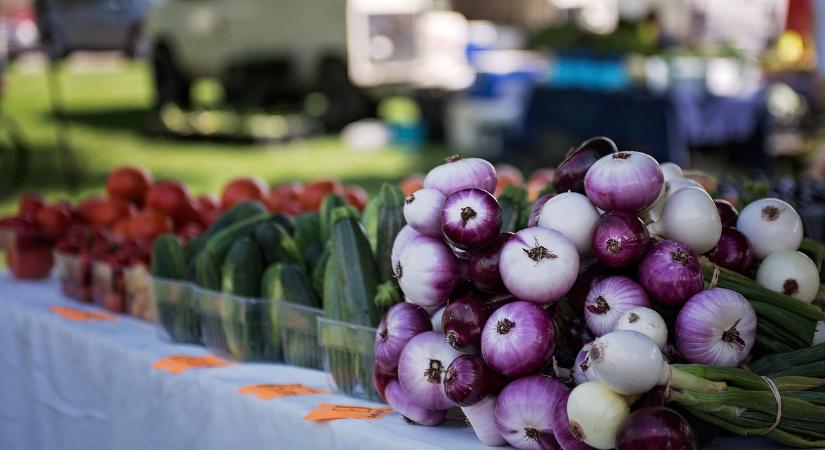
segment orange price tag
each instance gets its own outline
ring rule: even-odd
[[[161,359],[155,362],[153,367],[157,369],[166,371],[177,374],[192,369],[201,368],[222,367],[231,364],[213,355],[201,356],[177,355],[173,355]]]
[[[392,408],[378,408],[362,406],[322,404],[303,418],[304,420],[319,421],[323,420],[346,419],[356,419],[375,420],[383,418],[392,412]]]
[[[59,305],[49,305],[49,310],[65,319],[75,321],[110,321],[115,320],[118,318],[111,314],[101,311],[85,310]]]
[[[302,384],[258,384],[244,387],[239,390],[240,394],[251,395],[266,400],[277,398],[318,394],[331,394],[330,390],[309,387]]]

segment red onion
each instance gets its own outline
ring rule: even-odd
[[[398,379],[404,389],[414,400],[418,405],[429,409],[440,410],[449,408],[454,405],[445,394],[443,386],[443,377],[449,364],[461,353],[451,347],[441,333],[433,331],[419,334],[410,340],[404,348],[399,359],[398,368]]]
[[[398,275],[396,271],[399,263],[402,252],[406,249],[407,245],[416,237],[421,236],[414,228],[408,225],[401,228],[395,238],[391,253],[391,261],[394,273],[397,277]]]
[[[420,236],[413,239],[404,250],[396,267],[396,275],[400,286],[405,295],[408,302],[425,307],[437,307],[442,305],[448,298],[456,284],[459,267],[459,263],[448,247],[442,240],[426,236]]]
[[[589,351],[592,346],[592,342],[587,342],[582,348],[577,355],[573,367],[573,375],[575,384],[578,385],[590,381],[598,381],[598,377],[593,370],[591,370],[589,358]]]
[[[441,327],[450,345],[460,351],[471,353],[478,353],[480,349],[482,330],[486,321],[490,315],[490,311],[484,308],[482,304],[482,299],[475,295],[463,295],[450,301],[443,314]]]
[[[564,394],[569,393],[569,389],[561,382],[548,376],[536,375],[519,379],[512,382],[504,388],[498,397],[495,409],[496,426],[499,432],[509,444],[518,449],[540,450],[549,449],[558,449],[559,445],[553,434],[553,418],[556,406]]]
[[[755,312],[749,302],[740,294],[729,289],[713,288],[694,295],[681,309],[675,322],[675,332],[677,348],[686,360],[692,363],[731,367],[738,366],[748,356],[755,342],[757,320]]]
[[[503,388],[506,383],[505,379],[495,372],[478,356],[464,354],[454,359],[447,369],[443,382],[446,396],[454,403],[460,406],[470,406],[480,401],[486,396],[491,394],[495,395]]]
[[[602,157],[589,169],[585,177],[585,190],[588,197],[600,208],[605,211],[625,211],[633,213],[637,213],[649,207],[657,198],[664,182],[663,174],[657,161],[649,155],[643,153],[631,151],[623,151]]]
[[[393,375],[397,372],[398,359],[404,347],[411,338],[423,332],[432,330],[429,315],[421,308],[409,303],[400,303],[391,307],[381,321],[376,331],[374,347],[376,369],[387,375]]]
[[[682,304],[695,294],[703,289],[704,285],[702,271],[695,254],[685,245],[675,241],[664,240],[655,244],[644,257],[639,267],[639,281],[651,296],[660,303],[671,306],[678,306]]]
[[[559,164],[554,173],[553,185],[556,192],[564,192],[571,191],[585,194],[584,182],[585,176],[589,168],[602,157],[616,152],[617,148],[614,142],[610,139],[606,137],[594,137],[584,142],[576,149],[569,152],[565,159]]]
[[[715,199],[714,202],[718,211],[721,221],[722,227],[735,227],[739,214],[735,206],[728,201],[723,199]]]
[[[462,159],[457,155],[448,159],[446,163],[432,169],[426,176],[423,182],[423,187],[429,189],[436,189],[447,197],[460,190],[470,188],[476,188],[491,192],[495,192],[497,181],[496,170],[488,161],[478,158],[470,158]]]
[[[577,438],[570,432],[569,422],[567,414],[567,404],[570,393],[566,391],[558,400],[555,408],[553,412],[552,430],[562,450],[594,450],[593,448]]]
[[[601,216],[595,225],[592,237],[592,251],[595,257],[604,265],[611,268],[619,268],[627,266],[641,259],[650,245],[650,235],[643,221],[633,214],[622,212],[608,212]]]
[[[406,392],[398,381],[392,380],[387,385],[385,391],[385,396],[388,404],[396,411],[409,421],[419,425],[430,426],[435,426],[440,424],[446,419],[446,410],[435,410],[427,408],[421,406]]]
[[[551,320],[546,311],[534,303],[523,301],[517,301],[498,308],[489,318],[483,329],[481,347],[483,357],[492,368],[502,375],[512,378],[532,374],[542,368],[552,355],[555,347],[555,331]]]
[[[475,287],[483,292],[494,293],[507,292],[501,277],[499,270],[499,262],[501,251],[506,243],[514,234],[507,232],[497,235],[490,243],[474,254],[470,261],[469,272],[469,276]]]
[[[408,196],[405,198],[403,211],[406,223],[420,233],[432,237],[441,237],[441,211],[446,200],[445,196],[440,191],[433,189],[421,189]]]
[[[723,228],[720,239],[715,248],[707,255],[710,260],[722,267],[741,273],[746,273],[750,267],[752,262],[752,255],[747,238],[741,233],[733,228]]]
[[[651,306],[648,297],[644,289],[632,279],[622,276],[611,276],[595,283],[587,297],[584,310],[584,315],[590,330],[597,336],[601,336],[613,330],[620,316],[626,311],[639,306]]]
[[[574,284],[567,294],[567,296],[571,301],[577,312],[583,313],[586,298],[595,282],[599,281],[605,277],[609,276],[609,272],[595,259],[590,259],[581,263],[580,269],[578,275]]]
[[[696,445],[690,424],[682,415],[671,409],[663,407],[652,407],[648,406],[637,410],[630,414],[622,423],[618,431],[616,439],[616,450],[696,450]]]
[[[538,198],[534,203],[531,209],[529,217],[527,226],[532,227],[537,226],[539,217],[542,209],[545,203],[556,194],[545,194]]]
[[[395,380],[395,377],[381,374],[378,370],[373,370],[373,385],[376,391],[382,399],[386,402],[386,398],[385,393],[386,387],[389,382]]]
[[[478,250],[499,234],[502,222],[501,208],[496,199],[489,192],[474,188],[468,188],[455,192],[447,198],[441,211],[441,227],[445,238],[454,246],[464,250]]]
[[[569,291],[576,279],[579,267],[579,255],[574,245],[558,232],[538,227],[533,227],[519,231],[504,245],[500,257],[499,268],[504,284],[510,293],[520,299],[544,304],[556,302]]]

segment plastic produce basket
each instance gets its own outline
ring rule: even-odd
[[[318,344],[318,329],[317,320],[324,312],[320,309],[287,302],[281,302],[280,307],[281,336],[284,361],[287,364],[306,368],[323,369],[323,353]]]
[[[202,289],[198,289],[198,305],[204,345],[210,350],[238,361],[282,362],[281,337],[278,326],[271,326],[273,315],[276,320],[282,303],[277,301],[245,297]]]
[[[194,287],[189,282],[154,277],[150,277],[150,297],[156,314],[155,321],[158,325],[162,337],[173,342],[196,344],[201,344],[201,325],[195,301]]]
[[[156,311],[150,297],[151,286],[150,285],[150,274],[145,264],[137,264],[125,269],[123,273],[125,285],[126,299],[126,310],[128,314],[141,319],[152,321],[156,319]]]
[[[121,268],[114,267],[107,263],[96,261],[93,264],[93,280],[92,297],[95,304],[113,312],[124,313],[126,310],[126,290],[124,274],[124,270]]]
[[[50,273],[54,263],[53,248],[55,241],[55,236],[34,230],[19,230],[4,228],[2,239],[5,256],[6,266],[15,278],[22,279],[39,279],[47,277]]]
[[[59,280],[62,293],[67,297],[86,302],[91,302],[92,298],[92,266],[91,259],[87,256],[64,253],[55,250],[54,254],[55,266]]]
[[[318,317],[319,344],[324,352],[324,369],[329,373],[329,385],[336,391],[357,398],[375,401],[383,401],[373,387],[374,343],[376,329],[368,327]]]

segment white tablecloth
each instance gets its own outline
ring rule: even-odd
[[[316,387],[327,387],[327,376],[322,372],[280,365],[242,364],[219,368],[197,369],[175,375],[152,368],[156,359],[175,354],[202,355],[208,353],[201,347],[171,344],[161,341],[152,325],[126,317],[112,322],[71,322],[48,311],[48,306],[56,304],[85,307],[62,297],[55,281],[18,282],[4,272],[0,273],[0,450],[109,450],[132,449],[160,450],[342,449],[447,449],[483,448],[470,429],[457,422],[431,428],[407,425],[396,412],[377,421],[339,420],[322,423],[302,420],[304,416],[321,403],[371,405],[342,395],[315,395],[264,400],[238,393],[239,387],[263,383],[301,383]],[[749,440],[739,448],[777,448],[760,441]],[[732,448],[732,439],[716,440],[713,449]]]

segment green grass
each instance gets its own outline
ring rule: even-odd
[[[337,177],[346,182],[356,182],[373,192],[382,180],[397,180],[413,172],[424,172],[448,154],[445,150],[432,149],[418,153],[389,148],[375,154],[346,150],[336,137],[322,137],[282,144],[244,145],[164,138],[150,133],[151,73],[146,64],[139,62],[118,62],[111,70],[77,70],[77,64],[64,65],[58,72],[58,79],[63,92],[65,114],[68,119],[68,136],[74,159],[81,172],[75,189],[70,192],[60,164],[56,133],[56,124],[50,109],[47,72],[26,70],[14,65],[7,74],[5,95],[1,100],[3,115],[16,124],[23,142],[29,149],[29,163],[21,178],[9,191],[0,193],[0,214],[14,210],[17,198],[24,192],[37,191],[52,199],[76,199],[92,192],[102,193],[106,174],[114,167],[124,164],[140,165],[150,170],[155,179],[180,179],[189,184],[193,192],[218,192],[223,184],[235,176],[258,176],[270,183],[292,180],[308,180],[320,177]],[[10,140],[7,132],[0,127],[0,144],[8,147]]]

